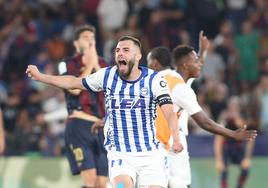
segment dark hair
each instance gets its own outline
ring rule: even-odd
[[[175,63],[180,60],[184,57],[186,56],[193,51],[194,51],[194,48],[190,46],[186,45],[178,45],[177,47],[173,49],[172,54],[175,61]]]
[[[78,40],[80,36],[81,33],[85,31],[89,31],[94,33],[95,36],[96,31],[95,27],[91,25],[87,24],[86,25],[82,25],[76,28],[74,34],[74,40]]]
[[[139,46],[140,51],[142,51],[141,43],[140,43],[139,39],[136,38],[131,36],[125,35],[127,36],[123,36],[118,39],[118,42],[127,40],[131,40],[138,48]]]
[[[171,67],[171,60],[172,62],[170,50],[166,47],[162,46],[159,47],[156,47],[151,50],[150,54],[150,58],[158,60],[160,64],[164,67]]]

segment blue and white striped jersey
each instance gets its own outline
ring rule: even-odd
[[[158,149],[160,142],[156,139],[154,122],[156,115],[156,107],[158,103],[165,101],[164,103],[171,103],[169,96],[169,91],[165,80],[156,72],[145,67],[140,67],[142,74],[136,81],[127,81],[120,78],[116,66],[104,68],[93,74],[83,79],[83,84],[88,90],[99,91],[104,91],[105,95],[106,114],[105,129],[105,149],[123,152],[143,152]]]

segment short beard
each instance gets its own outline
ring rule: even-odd
[[[132,60],[129,60],[127,67],[128,65],[128,71],[125,73],[121,73],[123,72],[117,71],[119,72],[119,76],[124,79],[127,79],[130,75],[135,64],[135,63],[134,59],[130,59]],[[118,69],[118,65],[117,63],[117,67]]]

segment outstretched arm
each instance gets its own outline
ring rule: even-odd
[[[196,113],[191,116],[196,122],[200,127],[212,133],[221,135],[223,136],[232,138],[238,140],[251,140],[256,138],[257,134],[256,130],[246,130],[246,126],[236,131],[231,130],[223,127],[219,124],[214,121],[207,116],[204,111],[201,111]]]
[[[27,75],[34,80],[38,81],[54,86],[65,89],[82,89],[86,90],[82,83],[82,78],[78,78],[73,76],[67,76],[69,75],[63,76],[48,75],[46,74],[40,73],[37,67],[33,65],[28,65],[26,72]]]

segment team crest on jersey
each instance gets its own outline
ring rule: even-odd
[[[143,87],[142,89],[141,87],[140,94],[141,96],[145,96],[148,95],[149,90],[148,89],[147,87]]]

